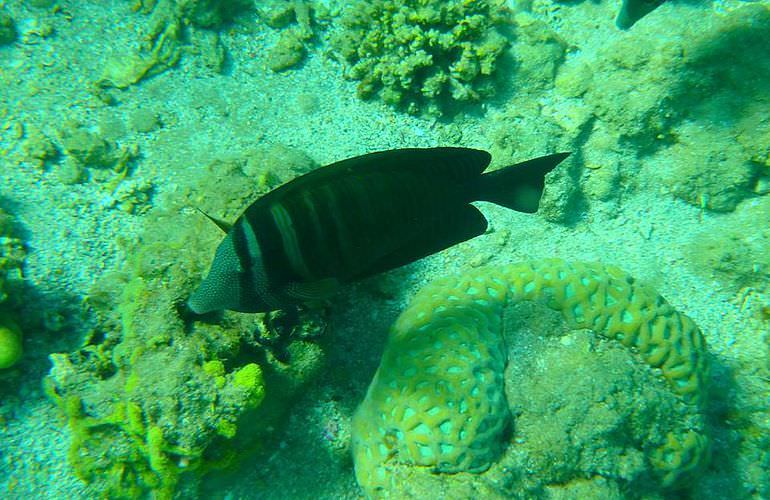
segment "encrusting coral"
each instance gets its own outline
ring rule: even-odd
[[[353,420],[353,450],[357,480],[368,494],[388,493],[393,486],[388,467],[398,464],[426,467],[441,473],[483,472],[499,458],[511,417],[504,387],[504,372],[507,354],[503,338],[503,310],[509,305],[533,300],[561,313],[569,329],[591,329],[603,338],[613,339],[636,352],[645,364],[660,371],[670,390],[678,396],[688,418],[678,421],[651,447],[645,447],[650,471],[664,488],[681,485],[706,463],[709,441],[702,429],[702,413],[708,369],[706,346],[700,330],[689,318],[673,309],[664,299],[615,267],[592,264],[570,264],[557,259],[476,270],[463,276],[441,279],[423,289],[393,325],[381,364]]]

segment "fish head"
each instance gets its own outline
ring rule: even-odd
[[[247,260],[248,264],[244,266],[244,259],[239,256],[232,230],[225,237],[217,249],[208,274],[189,298],[187,304],[192,311],[197,314],[203,314],[214,311],[226,309],[242,312],[265,312],[275,309],[264,302],[267,279],[262,264],[261,258]]]

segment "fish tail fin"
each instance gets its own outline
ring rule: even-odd
[[[480,178],[476,199],[480,201],[488,201],[523,213],[535,213],[538,209],[541,196],[543,192],[545,175],[551,171],[572,153],[557,153],[551,155],[535,158],[484,174]]]

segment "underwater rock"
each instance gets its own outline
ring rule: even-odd
[[[221,71],[224,63],[224,50],[217,35],[203,34],[200,29],[214,30],[220,27],[239,13],[250,7],[251,3],[244,0],[225,1],[221,0],[137,0],[133,10],[150,15],[147,28],[138,50],[129,50],[107,57],[100,76],[95,83],[95,93],[109,103],[115,100],[105,91],[111,88],[124,89],[145,79],[163,72],[175,66],[182,56],[184,43],[191,43],[194,51],[201,55],[206,66],[216,71]]]
[[[518,92],[527,92],[552,87],[554,83],[554,78],[565,57],[567,45],[557,32],[546,23],[525,12],[519,12],[514,16],[515,36],[511,51],[516,62],[516,68],[511,76],[514,80]]]
[[[98,128],[87,127],[78,122],[68,121],[63,124],[59,131],[59,141],[66,156],[57,169],[57,175],[64,184],[74,184],[90,179],[100,182],[109,181],[116,185],[111,187],[116,190],[118,185],[128,174],[128,166],[138,155],[138,146],[130,144],[118,144],[112,141],[107,141]]]
[[[60,138],[64,151],[82,165],[100,168],[108,167],[113,163],[112,148],[108,143],[97,134],[77,124],[70,126],[65,126],[60,133]]]
[[[140,133],[148,133],[153,131],[160,127],[160,122],[157,114],[154,110],[143,107],[139,107],[132,112],[129,116],[128,125],[133,130]]]
[[[117,54],[107,58],[99,78],[95,83],[95,88],[97,92],[113,87],[119,89],[123,89],[139,82],[144,79],[162,72],[174,66],[182,56],[179,41],[181,28],[179,22],[173,19],[167,22],[160,22],[154,27],[147,46],[135,52]]]
[[[770,228],[767,223],[770,219],[770,197],[765,196],[760,198],[745,201],[733,213],[724,215],[718,221],[718,230],[712,227],[694,235],[686,249],[692,269],[708,277],[717,277],[720,281],[736,291],[744,287],[751,287],[770,294]]]
[[[17,32],[14,20],[8,13],[3,10],[0,10],[0,46],[13,43],[17,37]]]
[[[621,137],[643,153],[651,152],[676,140],[671,129],[686,118],[715,123],[750,114],[751,102],[767,102],[768,90],[761,82],[770,78],[770,62],[753,57],[754,51],[770,51],[770,33],[764,28],[770,20],[770,9],[760,4],[743,4],[730,11],[704,18],[702,23],[682,24],[679,19],[661,19],[659,31],[635,32],[633,37],[620,37],[609,42],[595,53],[574,57],[562,66],[556,80],[556,90],[564,97],[581,98],[591,109],[594,116],[603,121]],[[660,36],[660,30],[666,30],[666,37]]]
[[[306,54],[306,50],[302,38],[299,37],[297,32],[289,30],[281,33],[279,37],[279,41],[271,48],[267,55],[269,63],[270,69],[275,72],[283,71],[298,65],[304,58]]]
[[[25,160],[40,169],[42,169],[48,164],[55,161],[59,156],[59,151],[51,139],[46,135],[37,127],[33,125],[29,125],[25,127],[25,138],[22,144],[22,148]]]
[[[326,8],[322,5],[300,0],[290,2],[274,0],[260,3],[258,10],[260,17],[269,27],[282,30],[277,41],[266,55],[270,69],[276,72],[284,71],[295,67],[303,61],[308,51],[308,45],[314,37],[318,26],[318,17],[326,17]]]
[[[751,154],[732,137],[726,136],[716,127],[709,127],[697,122],[685,122],[673,130],[678,142],[654,155],[654,160],[665,167],[649,173],[660,179],[661,184],[668,187],[675,196],[695,206],[719,212],[728,212],[734,210],[741,201],[754,195],[752,187],[759,171],[758,166],[751,159]]]

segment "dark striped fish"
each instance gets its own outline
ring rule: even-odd
[[[484,233],[487,227],[487,220],[470,202],[480,200],[493,202],[521,212],[534,213],[538,207],[544,184],[544,176],[570,154],[561,153],[534,159],[482,175],[492,157],[485,151],[462,148],[395,149],[373,153],[337,162],[299,177],[277,188],[251,204],[229,229],[217,250],[209,273],[187,302],[191,310],[199,314],[222,309],[246,312],[261,312],[285,308],[305,301],[331,296],[340,285],[404,265]]]
[[[664,3],[666,0],[622,0],[621,8],[616,19],[616,26],[621,29],[626,30],[630,29],[637,21]]]

